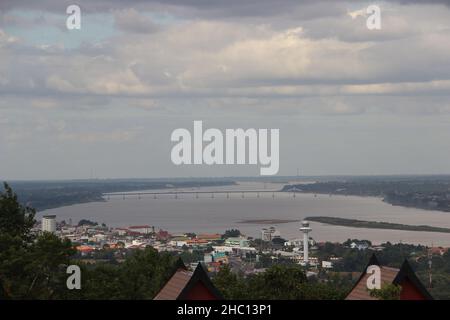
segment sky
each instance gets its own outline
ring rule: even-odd
[[[280,175],[317,175],[340,174],[364,175],[389,174],[450,174],[450,1],[415,1],[399,0],[382,2],[313,0],[233,0],[221,1],[199,0],[137,0],[121,1],[1,0],[0,5],[0,180],[179,177],[259,175],[259,165],[174,165],[170,159],[172,131],[178,128],[193,129],[193,120],[202,120],[204,128],[275,128],[280,130]],[[66,7],[75,3],[81,7],[81,30],[66,29]],[[368,30],[366,7],[374,4],[381,8],[381,30]]]

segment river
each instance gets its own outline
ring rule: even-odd
[[[385,203],[379,198],[367,197],[303,194],[294,195],[287,193],[275,192],[273,197],[272,193],[261,193],[258,199],[257,194],[246,194],[244,198],[239,194],[230,194],[230,199],[224,194],[215,195],[213,199],[210,194],[200,194],[198,198],[191,194],[178,194],[177,199],[172,195],[159,195],[156,200],[151,196],[128,196],[124,199],[117,196],[111,197],[104,202],[94,202],[51,209],[39,213],[38,218],[45,214],[55,214],[58,221],[72,219],[73,223],[83,219],[88,219],[114,227],[146,224],[167,230],[171,233],[193,232],[198,233],[222,233],[228,229],[235,228],[249,236],[259,237],[261,228],[272,225],[239,223],[243,220],[268,219],[299,220],[309,216],[326,216],[417,225],[426,225],[450,228],[450,213],[395,206]],[[386,241],[450,247],[450,233],[423,232],[343,227],[311,222],[312,231],[310,235],[317,241],[336,241],[341,242],[351,238],[371,240],[375,245]],[[197,191],[212,190],[280,190],[283,185],[243,182],[233,186],[196,188]],[[289,239],[300,237],[298,221],[273,225],[281,232],[282,237]]]

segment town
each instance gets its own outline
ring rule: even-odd
[[[267,264],[264,260],[276,261],[280,260],[289,261],[309,268],[309,275],[316,275],[319,269],[332,269],[334,264],[342,258],[335,256],[330,256],[326,259],[320,259],[313,255],[309,257],[309,251],[315,252],[325,243],[317,243],[309,234],[310,230],[308,221],[303,221],[300,230],[304,237],[288,240],[284,239],[278,230],[274,226],[261,229],[261,238],[246,237],[237,230],[226,230],[224,234],[202,233],[198,234],[192,233],[172,234],[165,230],[159,229],[149,225],[141,225],[111,228],[106,225],[84,219],[74,225],[65,221],[56,222],[56,215],[45,215],[42,220],[41,224],[35,227],[34,232],[51,232],[62,238],[67,238],[74,244],[80,258],[89,263],[115,258],[120,262],[129,250],[140,249],[150,246],[160,252],[165,251],[184,256],[186,261],[190,263],[194,269],[198,262],[203,262],[209,272],[218,272],[222,265],[229,265],[234,271],[249,274],[261,272]],[[370,247],[370,241],[355,241],[350,243],[348,247],[364,250]],[[380,251],[383,247],[372,247]],[[110,253],[105,255],[105,251]]]
[[[95,263],[115,260],[120,263],[134,250],[151,247],[160,252],[169,252],[179,256],[194,270],[199,262],[203,264],[208,272],[212,274],[219,272],[222,266],[227,265],[234,272],[244,276],[264,272],[266,268],[277,263],[298,264],[305,268],[307,277],[323,277],[328,273],[343,271],[350,268],[348,258],[338,254],[346,249],[362,253],[366,251],[381,252],[385,249],[385,245],[374,245],[368,240],[349,239],[344,243],[317,242],[309,235],[312,230],[307,221],[302,221],[299,227],[299,238],[286,240],[274,226],[260,229],[260,238],[248,237],[235,229],[225,230],[223,234],[213,233],[192,233],[172,234],[167,231],[148,225],[140,225],[110,228],[106,225],[84,219],[75,224],[66,221],[56,222],[56,215],[45,215],[40,224],[35,225],[34,232],[51,232],[62,238],[67,238],[74,244],[77,251],[77,258],[86,263]],[[419,250],[413,252],[416,260],[427,259],[429,253],[441,256],[447,252],[449,248],[434,247],[425,249],[421,255]],[[353,281],[353,276],[350,272],[348,280]]]

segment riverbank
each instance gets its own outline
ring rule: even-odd
[[[369,221],[341,218],[335,217],[315,216],[317,217],[307,217],[306,220],[311,221],[334,225],[357,228],[380,229],[411,231],[435,232],[444,233],[450,233],[450,228],[435,227],[431,226],[423,225],[409,225],[394,223],[373,221]]]
[[[195,179],[179,178],[173,178],[171,179],[102,179],[80,180],[56,181],[13,181],[9,184],[17,195],[20,202],[35,209],[39,212],[45,210],[80,204],[84,204],[96,202],[105,202],[103,195],[106,193],[167,189],[214,187],[233,186],[237,183],[232,180],[209,178],[199,178]]]
[[[450,198],[448,190],[450,190],[450,177],[446,176],[424,176],[394,177],[350,177],[327,181],[320,181],[309,184],[289,184],[284,186],[282,191],[287,192],[322,194],[334,195],[379,197],[385,202],[394,206],[399,206],[433,211],[450,212]]]

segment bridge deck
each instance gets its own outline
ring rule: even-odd
[[[223,194],[240,193],[238,194],[247,193],[274,193],[285,192],[280,190],[221,190],[217,190],[205,191],[207,190],[197,191],[194,190],[190,191],[176,191],[170,190],[172,191],[167,191],[145,192],[130,192],[108,193],[104,193],[103,196],[109,196],[144,195],[163,195],[186,194]]]

